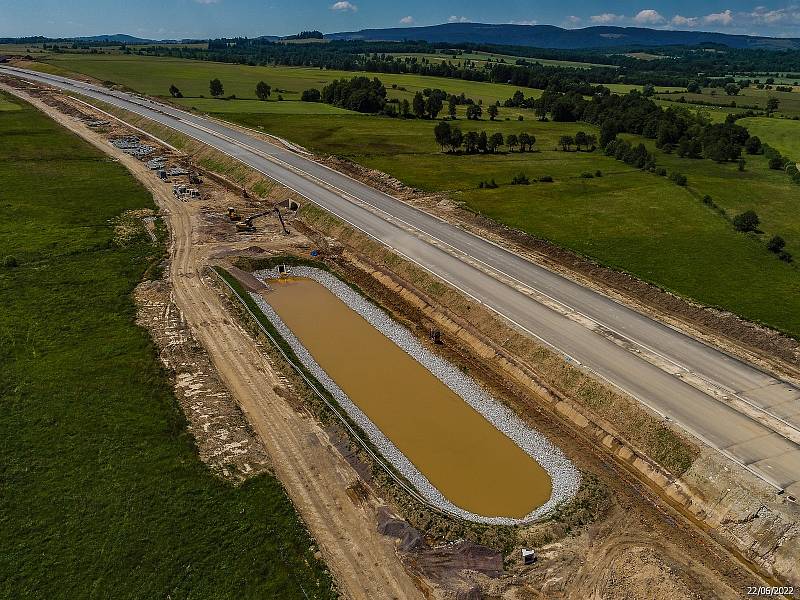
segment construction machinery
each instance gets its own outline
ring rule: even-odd
[[[256,230],[252,223],[257,218],[263,216],[272,212],[272,208],[252,215],[243,221],[236,223],[236,227],[238,232],[252,232]]]
[[[230,221],[233,222],[239,221],[241,220],[241,216],[237,213],[235,207],[231,206],[229,206],[227,210],[227,215]]]
[[[289,232],[285,225],[283,218],[279,209],[278,206],[274,206],[274,209],[276,213],[282,228],[284,234],[289,235]]]

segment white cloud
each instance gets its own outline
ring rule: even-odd
[[[215,4],[221,1],[222,0],[193,0],[197,3],[202,5],[206,5]]]
[[[602,13],[604,14],[594,15],[590,17],[590,22],[597,24],[609,24],[622,21],[625,17],[622,15],[611,13]]]
[[[409,15],[402,18],[398,21],[402,24],[409,25],[414,24],[415,21],[413,17]]]
[[[527,20],[513,21],[513,20],[509,22],[509,24],[518,25],[526,25],[530,26],[537,25],[539,21],[535,20]]]
[[[358,9],[358,7],[347,0],[340,0],[331,5],[330,9],[336,11],[347,11],[356,12]]]
[[[577,16],[573,15],[571,15],[565,18],[564,24],[568,27],[572,27],[576,26],[581,23],[581,18]]]
[[[663,23],[665,19],[660,13],[653,9],[644,9],[639,12],[633,19],[637,24],[658,24]]]
[[[699,23],[699,17],[687,17],[680,15],[676,14],[670,21],[673,26],[680,27],[696,27]]]
[[[771,25],[781,23],[800,23],[800,11],[796,6],[785,8],[770,10],[762,6],[758,6],[751,12],[744,15],[737,15],[737,17],[742,16],[753,22],[758,24]]]
[[[726,10],[719,13],[714,13],[707,15],[703,17],[703,21],[708,24],[729,25],[733,22],[733,18],[732,14],[730,10]]]
[[[448,18],[448,23],[463,23],[470,22],[468,18],[464,16],[460,16],[452,15]]]

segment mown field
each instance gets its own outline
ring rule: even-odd
[[[660,99],[675,102],[682,96],[688,101],[700,101],[713,103],[726,109],[734,100],[739,107],[748,106],[754,106],[765,110],[768,99],[773,97],[779,99],[779,106],[777,114],[791,117],[800,115],[800,92],[780,92],[773,90],[760,90],[753,87],[742,89],[737,96],[728,96],[722,88],[703,88],[702,93],[684,93],[657,96]]]
[[[482,52],[463,52],[457,55],[442,53],[390,53],[397,58],[414,57],[421,61],[422,57],[431,62],[450,62],[457,65],[464,62],[466,60],[475,63],[479,65],[483,65],[490,61],[495,62],[503,61],[509,64],[514,64],[518,59],[522,58],[525,60],[548,66],[555,66],[586,69],[593,67],[603,67],[616,68],[615,66],[596,63],[592,63],[573,61],[538,58],[521,57],[512,55]]]
[[[99,55],[83,54],[52,54],[42,59],[44,64],[63,74],[83,73],[104,81],[112,81],[151,95],[168,96],[169,86],[174,83],[186,97],[209,96],[209,80],[219,78],[224,85],[226,95],[234,95],[242,99],[256,99],[255,86],[262,79],[273,87],[273,100],[280,93],[286,100],[299,100],[302,91],[311,88],[320,89],[336,78],[350,78],[364,73],[309,68],[238,65],[157,57],[116,54]],[[389,97],[412,99],[415,93],[426,88],[437,87],[458,95],[463,91],[466,95],[487,104],[508,99],[517,88],[506,84],[497,84],[403,74],[366,74],[379,77],[387,87]],[[526,88],[526,95],[538,97],[541,91]],[[392,89],[392,83],[405,90]]]
[[[17,111],[21,109],[20,105],[12,101],[8,98],[0,95],[0,112],[7,111]]]
[[[123,245],[114,242],[112,220],[127,210],[153,207],[152,199],[125,170],[26,104],[18,110],[0,112],[0,342],[0,490],[0,598],[277,598],[333,598],[330,579],[310,551],[311,542],[277,479],[261,475],[236,488],[212,475],[200,461],[147,332],[136,326],[131,290],[164,251],[142,233]]]
[[[674,102],[658,99],[653,100],[658,105],[664,108],[673,108],[680,107],[696,113],[702,113],[708,116],[711,121],[715,123],[723,123],[729,114],[738,114],[746,111],[746,109],[733,108],[729,107],[714,107],[684,103],[678,104]]]
[[[474,210],[686,296],[800,336],[800,278],[797,268],[780,261],[765,249],[766,238],[777,233],[787,240],[787,250],[800,258],[800,220],[795,207],[799,189],[782,173],[768,170],[763,156],[748,157],[746,171],[739,173],[735,164],[717,164],[711,161],[683,159],[656,151],[658,164],[687,175],[689,187],[681,188],[664,178],[640,172],[599,152],[564,152],[557,149],[558,137],[581,130],[597,133],[589,124],[539,122],[527,111],[500,108],[500,121],[457,121],[462,130],[478,129],[505,134],[525,131],[536,136],[538,152],[472,156],[442,154],[433,137],[433,121],[401,120],[350,113],[306,115],[231,111],[236,105],[224,103],[226,111],[208,109],[220,117],[290,139],[318,152],[337,154],[391,174],[409,184],[430,191],[445,192]],[[140,64],[122,71],[130,86],[145,91],[161,87],[146,80],[145,72],[156,72],[155,79],[168,80],[185,63],[169,64],[139,58]],[[762,221],[760,236],[736,233],[727,219],[699,201],[708,193],[730,217],[742,210],[755,209]],[[515,87],[419,77],[419,86],[442,87],[458,94],[466,83],[485,98],[503,89],[505,98]],[[202,67],[198,89],[213,69],[224,80],[250,73],[250,67],[190,63],[186,71]],[[275,69],[296,82],[282,84],[288,89],[301,89],[311,75],[307,69]],[[521,172],[532,178],[551,175],[555,182],[516,186],[509,185],[513,177]],[[89,74],[110,73],[115,66],[106,59],[94,59]],[[493,179],[501,186],[496,189],[478,189],[480,182]],[[72,66],[86,70],[91,56]],[[581,177],[599,170],[603,177]],[[515,113],[525,114],[522,122],[515,120]],[[380,76],[387,84],[392,79]]]
[[[743,119],[738,122],[749,129],[752,135],[757,135],[762,141],[771,145],[785,156],[800,162],[800,121],[774,118],[762,118],[757,117]]]

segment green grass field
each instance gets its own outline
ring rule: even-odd
[[[4,96],[0,95],[0,112],[9,111],[16,111],[21,110],[21,106],[19,104]]]
[[[0,44],[0,54],[11,54],[18,55],[27,54],[32,55],[47,54],[51,51],[42,49],[42,44]]]
[[[229,100],[206,98],[192,98],[172,99],[175,104],[202,112],[220,114],[229,113],[272,114],[285,115],[289,114],[302,115],[350,115],[354,112],[319,102],[304,102],[296,100],[277,101],[277,94],[273,94],[273,98],[267,101],[233,99]]]
[[[318,152],[342,155],[367,166],[383,170],[418,188],[448,193],[471,208],[497,220],[552,241],[688,297],[729,310],[800,336],[800,280],[797,269],[781,262],[765,249],[765,236],[780,233],[787,241],[787,249],[800,258],[800,218],[795,211],[798,189],[781,173],[767,170],[763,157],[749,157],[746,171],[740,174],[733,164],[720,165],[706,160],[689,160],[657,152],[659,164],[688,175],[689,188],[680,188],[664,178],[642,173],[599,153],[556,151],[558,136],[582,130],[597,133],[589,124],[538,122],[529,111],[501,108],[498,122],[458,120],[461,130],[479,129],[506,134],[526,131],[536,136],[539,153],[486,156],[451,156],[441,154],[432,137],[433,122],[416,120],[405,121],[357,114],[292,114],[237,109],[254,104],[249,101],[211,101],[201,107],[229,120],[287,138]],[[139,90],[159,94],[176,77],[187,78],[176,84],[200,92],[211,74],[244,87],[262,74],[274,86],[297,91],[328,78],[353,75],[309,69],[264,68],[135,57],[60,56],[52,64],[119,81]],[[515,88],[511,86],[412,76],[380,76],[385,83],[398,82],[409,90],[438,87],[459,93],[459,86],[470,86],[466,93],[479,98],[506,98]],[[731,215],[752,207],[762,217],[762,237],[737,234],[723,217],[699,203],[699,198],[708,193]],[[536,178],[548,174],[556,180],[553,184],[508,185],[519,171]],[[478,183],[494,178],[501,186],[498,190],[478,190]],[[717,110],[699,107],[715,120],[722,120],[729,109]],[[586,180],[580,175],[600,170],[605,176]],[[525,121],[515,121],[516,114],[524,114]],[[622,92],[634,86],[618,86]]]
[[[237,488],[217,478],[201,463],[147,332],[136,326],[131,290],[163,251],[142,234],[122,246],[114,242],[111,220],[127,210],[153,206],[152,199],[127,171],[26,104],[20,110],[0,112],[0,357],[0,437],[0,598],[305,598],[301,584],[309,597],[332,598],[331,581],[309,550],[310,540],[277,479],[260,475]]]
[[[720,165],[708,160],[690,160],[657,152],[659,164],[688,175],[689,188],[681,188],[663,178],[641,172],[596,152],[564,152],[555,149],[559,135],[579,131],[596,132],[590,125],[531,121],[459,122],[463,130],[478,129],[508,133],[526,131],[536,136],[539,152],[473,156],[442,155],[432,137],[433,122],[413,120],[405,122],[363,115],[298,117],[228,113],[223,117],[291,139],[315,151],[340,155],[391,174],[409,184],[425,190],[445,192],[491,218],[569,248],[688,297],[729,310],[800,336],[800,276],[796,268],[781,262],[765,249],[765,237],[777,233],[787,239],[787,250],[800,256],[800,220],[795,211],[798,189],[784,174],[768,169],[764,157],[749,157],[746,172],[739,173],[735,164]],[[735,232],[728,221],[698,201],[706,193],[732,215],[752,207],[761,216],[765,233],[759,238]],[[532,178],[550,174],[556,182],[517,186],[509,183],[520,171]],[[479,182],[494,178],[501,188],[493,190],[478,189]],[[604,176],[585,180],[580,174],[601,171]]]
[[[779,102],[778,114],[788,116],[800,116],[800,92],[778,92],[774,90],[760,90],[753,87],[742,89],[737,96],[728,96],[721,88],[704,88],[701,93],[688,93],[674,94],[658,97],[661,99],[676,102],[680,97],[684,97],[687,101],[697,100],[714,103],[727,108],[731,101],[735,101],[738,106],[756,106],[762,109],[766,108],[767,100],[772,97],[777,98]]]
[[[548,66],[554,66],[587,69],[593,67],[602,67],[617,68],[614,66],[595,63],[537,58],[522,57],[510,55],[482,52],[464,52],[459,55],[453,55],[442,53],[390,53],[396,57],[415,57],[419,60],[424,58],[431,62],[450,62],[457,65],[466,61],[474,62],[481,67],[491,60],[491,62],[496,62],[503,61],[508,64],[514,64],[518,59],[522,58],[528,61],[537,63]]]
[[[169,87],[173,82],[187,98],[209,96],[209,79],[218,78],[223,82],[226,96],[233,94],[242,99],[255,99],[255,86],[261,79],[272,85],[274,97],[280,92],[286,100],[298,100],[305,89],[322,87],[334,79],[366,75],[379,77],[387,87],[389,97],[412,99],[415,93],[429,87],[437,87],[454,94],[465,94],[486,104],[511,97],[517,88],[506,84],[497,84],[404,74],[376,74],[297,67],[251,66],[167,58],[112,54],[50,54],[32,66],[63,74],[82,73],[104,81],[111,81],[151,95],[168,96]],[[542,91],[525,88],[525,95],[538,97]],[[391,89],[392,83],[406,90]]]
[[[738,114],[746,111],[746,109],[733,108],[729,107],[714,107],[684,103],[677,104],[677,103],[656,98],[654,102],[658,105],[664,108],[674,108],[678,107],[686,109],[696,113],[703,113],[707,115],[712,122],[719,123],[724,122],[729,114]]]
[[[784,155],[800,163],[800,121],[774,118],[745,118],[738,122],[749,129],[752,135],[756,135],[764,142],[768,143]]]

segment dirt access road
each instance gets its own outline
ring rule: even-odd
[[[151,191],[167,219],[171,234],[170,275],[175,301],[196,337],[208,352],[222,380],[239,403],[255,430],[263,440],[271,457],[274,470],[317,543],[344,596],[353,599],[422,599],[422,595],[396,555],[392,541],[378,533],[375,527],[374,506],[370,503],[357,506],[347,494],[347,488],[358,480],[358,475],[339,454],[330,449],[327,436],[314,420],[297,412],[273,390],[283,383],[252,339],[235,321],[223,306],[219,294],[200,274],[213,247],[198,244],[197,224],[198,206],[175,199],[166,185],[157,181],[141,162],[116,150],[100,135],[42,102],[15,89],[0,86],[34,105],[56,121],[120,161]]]
[[[113,150],[107,140],[57,111],[72,113],[59,95],[43,96],[55,109],[34,100],[35,105],[124,164],[151,189],[167,216],[173,234],[172,263],[169,275],[174,297],[197,337],[213,358],[221,378],[235,396],[270,453],[274,467],[322,550],[346,598],[421,598],[415,582],[431,597],[441,598],[439,582],[452,594],[457,582],[441,579],[442,570],[434,551],[433,571],[423,568],[431,559],[425,556],[403,556],[409,577],[396,555],[391,540],[375,530],[375,501],[371,496],[353,505],[348,488],[359,479],[339,453],[328,449],[328,438],[314,421],[292,410],[292,403],[272,392],[275,388],[285,397],[285,379],[276,373],[249,336],[238,327],[217,290],[200,276],[209,258],[231,249],[241,250],[254,243],[231,232],[228,221],[222,230],[213,225],[229,204],[227,198],[192,203],[180,202],[139,162]],[[541,549],[541,558],[536,568],[512,569],[501,579],[479,579],[480,586],[491,598],[601,598],[611,600],[646,597],[661,600],[709,598],[738,598],[752,579],[701,535],[683,529],[647,495],[626,485],[613,486],[617,500],[608,515],[584,530]],[[610,470],[604,459],[600,469]]]

